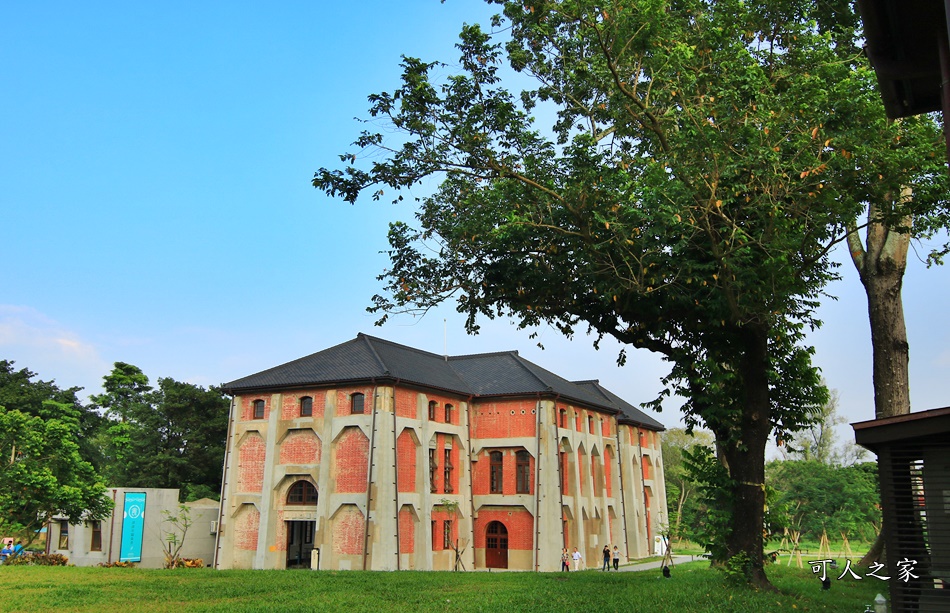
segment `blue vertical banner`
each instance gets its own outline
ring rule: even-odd
[[[144,525],[144,517],[146,501],[146,494],[142,492],[126,492],[125,496],[120,553],[120,561],[127,562],[141,562]]]

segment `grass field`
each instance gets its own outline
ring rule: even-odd
[[[710,569],[705,561],[678,565],[671,579],[662,579],[656,571],[611,573],[588,571],[573,573],[404,572],[216,571],[205,569],[153,570],[110,568],[43,567],[16,566],[0,567],[0,611],[19,612],[46,611],[104,613],[217,611],[374,611],[412,613],[417,611],[500,612],[506,613],[595,611],[612,612],[724,612],[811,611],[862,612],[878,592],[886,594],[886,583],[873,578],[834,580],[830,591],[821,591],[819,581],[809,570],[770,565],[768,572],[779,593],[761,592],[728,584],[720,572]]]

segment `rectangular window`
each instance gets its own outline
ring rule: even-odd
[[[530,493],[530,456],[527,451],[517,451],[516,460],[516,492],[520,494],[525,494]]]
[[[263,419],[265,415],[265,401],[260,399],[253,402],[253,419]]]
[[[562,408],[559,412],[559,427],[564,428],[568,428],[567,419],[567,410]]]
[[[594,423],[593,416],[589,415],[587,419],[588,419],[588,431],[590,434],[594,434]]]
[[[438,550],[437,543],[437,523],[434,519],[431,522],[431,528],[432,550],[434,551]]]
[[[430,493],[437,493],[436,474],[437,467],[436,460],[436,450],[429,448],[429,466],[430,488]]]
[[[60,530],[59,535],[58,550],[65,550],[69,549],[69,522],[65,520],[61,520],[59,523]]]
[[[89,523],[91,530],[91,534],[90,551],[101,551],[102,549],[101,521],[95,520]]]
[[[445,412],[445,424],[452,424],[452,410],[453,408],[451,404],[446,404],[444,414]]]
[[[443,474],[444,479],[443,484],[445,493],[452,493],[454,492],[452,476],[453,470],[453,466],[451,460],[451,449],[444,449],[444,476]]]
[[[443,522],[443,549],[453,549],[452,544],[453,541],[452,536],[452,527],[453,523],[450,519]]]
[[[430,401],[428,405],[428,418],[431,422],[436,420],[436,409],[437,405],[436,401]]]
[[[495,494],[499,494],[503,493],[503,454],[499,451],[494,451],[490,453],[490,493]]]

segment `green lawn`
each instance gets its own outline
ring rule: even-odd
[[[154,570],[108,568],[0,566],[0,611],[43,611],[103,613],[209,611],[387,611],[406,613],[421,611],[551,612],[598,611],[616,613],[632,611],[655,612],[712,612],[863,611],[878,592],[886,593],[886,583],[873,578],[833,580],[831,591],[821,591],[819,581],[810,571],[771,565],[769,574],[780,593],[759,592],[726,584],[720,572],[709,569],[706,561],[677,565],[672,579],[662,579],[656,571],[617,573],[590,571],[575,573],[505,573],[276,571],[214,571],[206,569]]]

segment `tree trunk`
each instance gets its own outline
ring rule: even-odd
[[[901,293],[910,239],[909,231],[896,231],[887,225],[874,221],[877,209],[870,207],[867,235],[867,249],[862,246],[856,230],[852,230],[848,237],[850,253],[866,291],[871,332],[875,413],[877,419],[910,413],[909,380],[909,352]],[[858,564],[866,566],[873,562],[884,562],[884,530],[883,526],[875,542]],[[910,228],[911,218],[905,217],[899,224],[906,229]],[[910,198],[909,190],[905,190],[901,198]]]
[[[738,441],[734,436],[721,448],[726,456],[730,477],[734,480],[732,530],[726,542],[727,554],[730,558],[741,553],[747,554],[749,561],[748,582],[755,587],[774,590],[764,571],[763,534],[765,499],[765,450],[771,426],[768,373],[767,330],[748,325],[745,331],[743,360],[741,367],[744,406],[740,423],[740,434]]]

